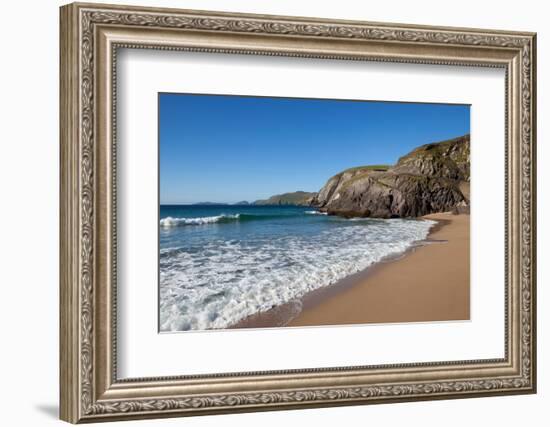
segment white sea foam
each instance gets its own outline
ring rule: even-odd
[[[162,331],[175,331],[225,328],[251,315],[299,298],[308,292],[334,283],[349,275],[360,271],[387,256],[401,254],[417,241],[425,239],[434,221],[389,219],[363,222],[347,222],[345,226],[328,229],[313,236],[301,236],[289,235],[266,238],[262,241],[215,239],[201,246],[190,248],[174,248],[161,253],[160,302],[160,326]]]
[[[226,215],[222,214],[222,215],[204,217],[190,218],[179,218],[167,217],[160,220],[160,227],[174,227],[186,225],[199,225],[216,223],[220,222],[224,220],[238,220],[240,215],[239,214],[231,215]]]
[[[325,212],[323,212],[311,210],[312,211],[307,211],[303,212],[306,214],[313,215],[327,215],[327,213]]]

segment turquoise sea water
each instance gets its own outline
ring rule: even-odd
[[[226,328],[249,316],[281,304],[299,300],[306,293],[318,288],[331,285],[349,275],[362,270],[385,257],[403,252],[417,241],[425,239],[434,221],[403,219],[346,219],[325,215],[309,207],[281,206],[188,205],[161,205],[160,210],[160,331],[181,331]]]

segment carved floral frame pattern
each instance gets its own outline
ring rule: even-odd
[[[75,174],[72,183],[77,183],[78,200],[70,199],[69,190],[62,194],[62,211],[78,205],[77,222],[63,227],[64,218],[62,213],[62,240],[77,230],[78,252],[62,258],[62,269],[67,268],[65,264],[78,258],[74,273],[78,280],[77,284],[62,280],[61,351],[71,353],[62,363],[61,395],[61,417],[72,422],[238,411],[346,404],[495,394],[500,392],[529,393],[535,390],[535,194],[534,172],[535,144],[534,96],[535,92],[535,34],[511,33],[381,24],[317,21],[293,18],[222,14],[202,12],[78,4],[62,8],[62,49],[73,52],[73,65],[78,61],[81,73],[72,76],[73,101],[78,100],[78,107],[66,105],[62,115],[72,113],[78,129],[78,144],[67,135],[64,144],[76,144],[79,153],[72,153],[80,160],[78,165],[70,165]],[[521,91],[521,138],[520,142],[521,172],[520,194],[521,198],[521,243],[521,292],[519,304],[521,327],[520,375],[502,378],[468,378],[450,381],[404,382],[349,387],[311,388],[188,396],[101,400],[96,397],[94,375],[95,364],[94,343],[94,295],[96,283],[94,278],[95,200],[96,167],[94,162],[95,144],[95,30],[98,25],[110,25],[156,29],[196,30],[211,32],[291,36],[314,38],[361,40],[468,47],[507,48],[519,52]],[[337,55],[303,54],[232,49],[231,53],[337,58]],[[68,286],[72,287],[76,304],[64,318],[63,296]],[[411,58],[393,58],[392,61],[420,63],[425,61]],[[64,86],[71,71],[62,71],[62,99]],[[211,48],[194,50],[225,52],[229,50]],[[156,49],[176,49],[159,43]],[[457,64],[461,60],[457,58],[448,64]],[[431,63],[447,63],[443,61],[427,61]],[[347,55],[342,59],[356,59]],[[64,376],[64,370],[72,371]]]

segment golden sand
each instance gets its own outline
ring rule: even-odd
[[[470,318],[470,215],[431,214],[425,217],[439,221],[439,225],[433,229],[428,238],[432,243],[420,246],[410,251],[401,259],[380,263],[368,269],[353,285],[343,287],[336,292],[307,301],[301,313],[287,324],[290,326],[302,326],[427,321],[466,320]]]

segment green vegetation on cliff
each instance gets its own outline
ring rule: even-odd
[[[309,206],[316,194],[312,192],[297,191],[271,196],[270,198],[262,200],[258,200],[254,202],[254,205],[290,205],[305,206]]]
[[[341,175],[345,173],[350,173],[366,171],[384,171],[388,170],[391,166],[392,165],[363,165],[365,166],[360,166],[349,168],[343,171],[336,175]]]

